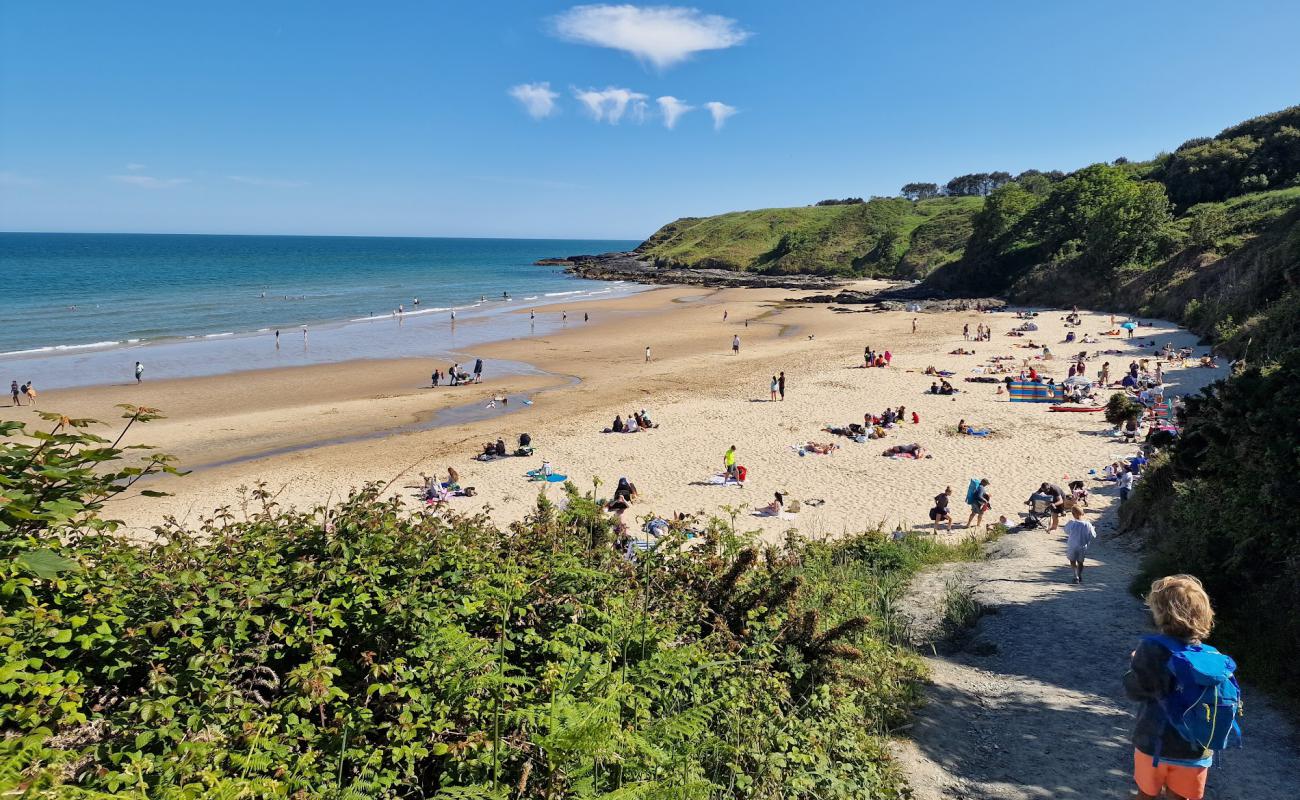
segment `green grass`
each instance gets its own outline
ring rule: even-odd
[[[710,267],[780,274],[800,273],[893,276],[901,265],[909,277],[922,275],[937,266],[957,258],[969,232],[971,215],[982,205],[981,197],[935,198],[915,203],[897,198],[878,198],[863,204],[765,209],[735,212],[709,217],[680,219],[661,228],[638,249],[643,255],[673,266]]]

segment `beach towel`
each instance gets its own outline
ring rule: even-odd
[[[975,429],[969,428],[965,431],[966,435],[981,437],[989,436],[992,433],[991,429]]]
[[[743,488],[742,484],[730,478],[723,474],[715,474],[710,477],[708,481],[711,485],[729,486],[734,486],[738,488]]]
[[[567,480],[567,476],[562,474],[554,473],[548,476],[543,476],[542,471],[539,469],[528,471],[525,475],[529,480],[538,481],[546,480],[546,482],[555,483]]]

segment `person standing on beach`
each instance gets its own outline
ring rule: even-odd
[[[1063,526],[1067,537],[1067,558],[1074,571],[1074,584],[1082,584],[1082,577],[1087,547],[1098,536],[1092,523],[1083,519],[1083,509],[1076,505],[1071,510],[1072,519]]]
[[[135,362],[134,372],[135,378],[138,384],[142,383],[142,375],[144,370],[143,366],[141,362]]]
[[[736,445],[732,444],[724,455],[724,475],[728,478],[733,478],[738,480],[738,472],[736,462]]]
[[[917,318],[914,317],[912,321],[912,332],[914,335],[917,331]]]
[[[279,349],[280,345],[280,329],[276,329],[274,336],[275,344],[276,349]]]
[[[647,345],[645,349],[645,362],[648,363],[651,361],[651,347]]]
[[[987,489],[990,483],[988,479],[981,479],[972,494],[969,505],[971,510],[965,527],[970,528],[973,520],[977,528],[981,525],[983,515],[991,506],[991,496]]]
[[[454,324],[456,320],[456,313],[455,309],[452,309],[450,313],[450,321]]]
[[[530,323],[535,322],[535,310],[530,310]]]
[[[563,310],[565,311],[562,311],[562,322],[567,322],[567,310]]]
[[[728,317],[728,311],[724,309],[723,317],[722,318],[723,322],[726,322]]]
[[[776,376],[772,376],[770,384],[770,402],[776,402],[778,393],[778,380]]]
[[[784,401],[786,383],[786,379],[783,371],[779,373],[778,384],[779,393],[781,401]]]
[[[306,345],[308,336],[308,329],[306,325],[302,326],[303,339],[304,345]]]
[[[34,406],[37,397],[37,393],[31,380],[28,380],[22,387],[22,393],[29,399],[29,404]]]
[[[738,335],[733,335],[732,345],[733,355],[738,355],[740,348],[740,340]]]
[[[483,368],[483,362],[481,358],[477,358],[474,367],[474,383],[481,383],[481,379]]]
[[[589,314],[585,311],[583,317],[584,323],[589,322]]]
[[[1125,469],[1117,478],[1117,484],[1119,491],[1119,495],[1121,504],[1127,501],[1131,493],[1134,484],[1135,476],[1132,470]]]
[[[964,340],[969,341],[970,337],[969,330],[969,325],[967,322],[963,327],[963,336]]]
[[[12,406],[21,406],[20,391],[19,386],[16,380],[11,381],[11,388]]]

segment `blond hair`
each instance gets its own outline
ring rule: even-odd
[[[1152,583],[1146,602],[1152,613],[1156,625],[1164,634],[1188,641],[1199,642],[1208,636],[1214,624],[1214,613],[1210,600],[1199,579],[1191,575],[1179,574],[1158,579]]]

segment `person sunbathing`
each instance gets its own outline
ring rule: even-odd
[[[966,423],[964,419],[960,419],[957,428],[957,434],[966,434],[969,432],[969,428]]]
[[[765,516],[778,516],[782,511],[784,507],[784,495],[780,492],[774,492],[774,500],[767,505],[757,510],[756,513]]]
[[[820,454],[830,454],[839,448],[839,444],[829,443],[819,443],[810,441],[805,444],[803,448],[805,451]]]
[[[615,500],[621,499],[630,504],[639,496],[636,487],[625,477],[620,477],[614,495]]]

